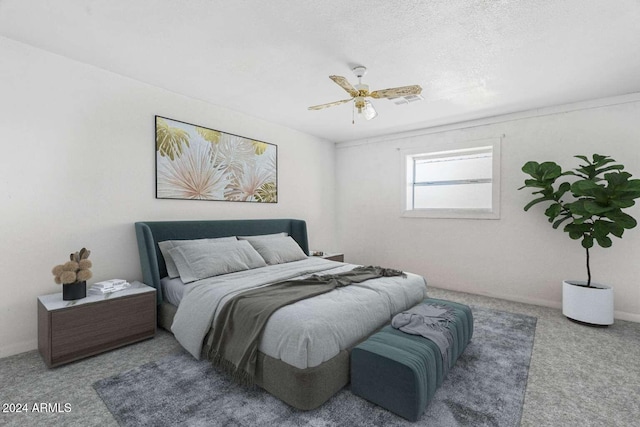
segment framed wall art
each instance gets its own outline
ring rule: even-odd
[[[155,116],[156,144],[156,199],[179,199],[246,202],[277,203],[277,145],[219,131],[159,116]]]

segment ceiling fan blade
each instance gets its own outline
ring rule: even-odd
[[[308,110],[318,110],[333,106],[340,105],[347,102],[352,101],[353,98],[349,98],[351,99],[347,99],[319,105],[308,107]]]
[[[357,96],[359,92],[359,91],[352,86],[345,77],[332,75],[328,77],[334,81],[334,82],[340,86],[346,91],[353,97]]]
[[[417,85],[407,86],[401,87],[384,89],[371,92],[370,95],[373,98],[391,98],[404,96],[409,95],[419,95],[422,90],[421,86]]]

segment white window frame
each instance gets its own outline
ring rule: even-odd
[[[413,218],[445,218],[478,219],[500,219],[500,190],[501,138],[485,139],[446,144],[433,144],[400,150],[402,177],[402,195],[401,216]],[[460,153],[471,152],[483,147],[492,147],[492,207],[488,209],[466,209],[458,208],[444,209],[440,208],[408,209],[408,204],[411,200],[413,192],[413,162],[416,157],[432,156],[434,157]]]

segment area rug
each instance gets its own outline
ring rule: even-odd
[[[196,360],[186,353],[172,355],[124,373],[98,381],[93,386],[119,424],[125,426],[349,426],[502,426],[519,426],[537,320],[533,317],[472,306],[475,322],[473,339],[450,372],[422,417],[415,423],[409,422],[351,393],[348,386],[319,408],[311,411],[301,411],[293,408],[258,388],[249,389],[230,382],[226,376],[216,371],[209,362]]]

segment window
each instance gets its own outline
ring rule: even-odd
[[[499,172],[500,158],[500,139],[491,139],[436,147],[406,150],[402,151],[404,175],[403,184],[403,216],[412,217],[498,219],[499,214],[500,176]]]

